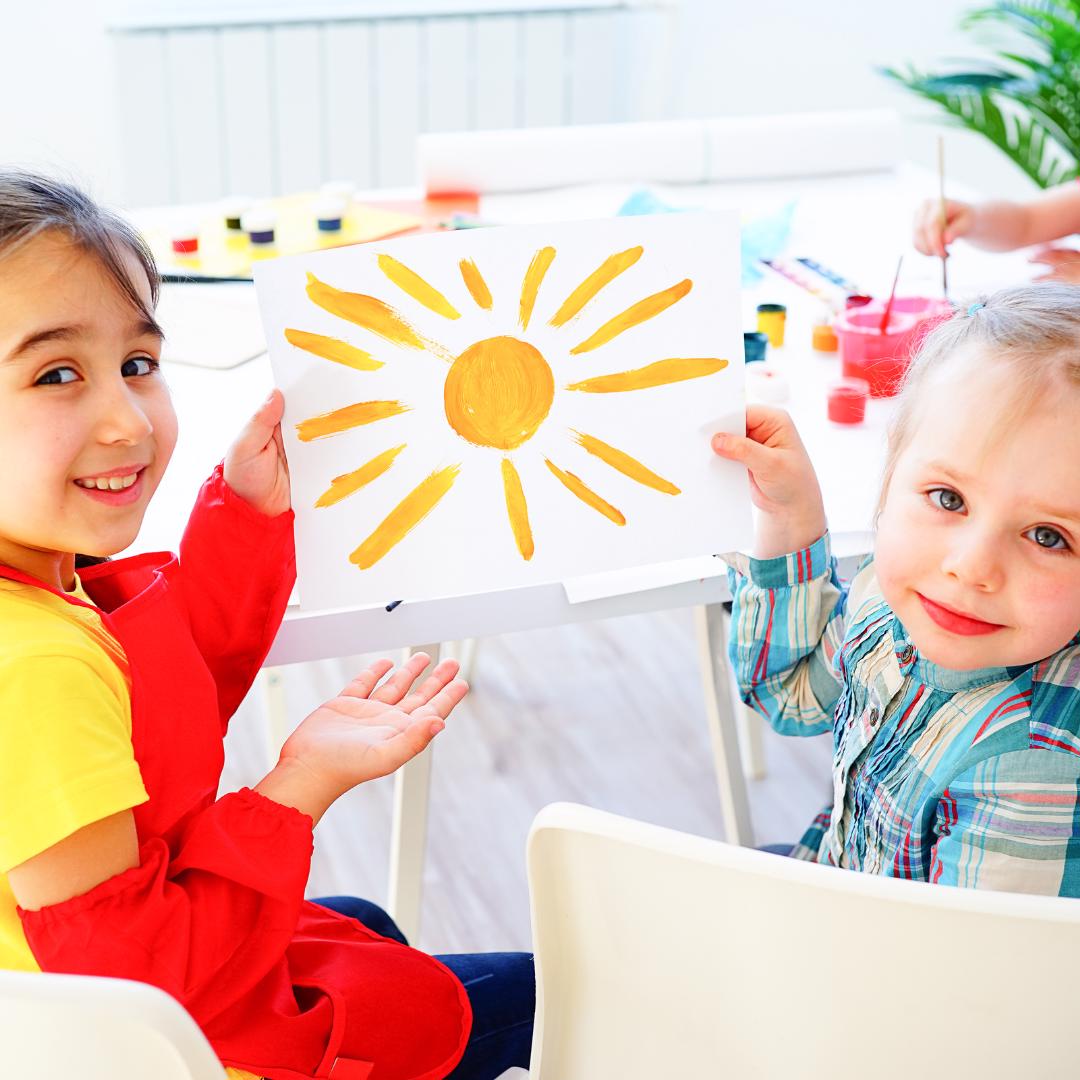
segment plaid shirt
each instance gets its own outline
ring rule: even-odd
[[[744,699],[781,734],[808,736],[833,731],[833,803],[817,816],[793,853],[796,857],[879,874],[971,887],[1080,897],[1080,634],[1057,654],[1030,666],[954,672],[922,659],[878,589],[872,558],[864,563],[846,590],[839,582],[827,535],[805,550],[770,560],[731,556],[729,576],[733,597],[731,657]]]

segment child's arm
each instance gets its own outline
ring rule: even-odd
[[[824,509],[814,469],[789,416],[781,410],[752,405],[747,411],[747,436],[717,435],[713,441],[714,452],[749,467],[752,500],[759,511],[755,524],[755,558],[739,557],[729,575],[733,597],[731,656],[743,700],[763,714],[777,731],[785,734],[814,735],[828,730],[841,685],[831,659],[842,636],[844,599],[829,552]]]
[[[255,790],[226,795],[187,821],[173,858],[164,840],[152,837],[137,850],[131,810],[93,824],[8,871],[29,945],[43,970],[132,978],[162,987],[182,1002],[204,1025],[229,1007],[282,961],[297,921],[310,865],[313,821],[344,791],[367,779],[388,774],[425,747],[466,692],[453,661],[444,662],[415,691],[410,688],[429,658],[419,654],[376,690],[390,663],[372,664],[337,697],[309,716],[285,745],[279,765]]]
[[[284,399],[276,389],[258,410],[229,449],[224,462],[202,488],[179,548],[180,586],[183,590],[187,620],[193,637],[214,678],[218,692],[220,713],[223,729],[251,685],[276,635],[296,576],[288,477],[279,428]]]
[[[974,204],[946,199],[945,222],[942,219],[940,199],[928,199],[916,211],[913,235],[914,247],[923,254],[944,256],[949,245],[961,236],[977,246],[990,251],[1007,251],[1050,242],[1080,231],[1080,185],[1074,181],[1053,189],[1026,203],[997,200]]]

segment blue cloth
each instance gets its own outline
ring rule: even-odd
[[[532,954],[523,952],[484,953],[439,955],[435,958],[455,973],[466,990],[473,1011],[473,1024],[464,1057],[446,1080],[494,1080],[511,1067],[529,1068],[535,1008],[535,978]],[[408,945],[404,936],[388,913],[370,901],[346,896],[318,898],[314,903],[356,919],[376,933]]]

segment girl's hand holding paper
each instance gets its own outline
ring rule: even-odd
[[[284,407],[284,399],[281,391],[275,389],[250,420],[230,448],[224,460],[224,478],[230,488],[256,510],[268,516],[277,516],[290,508],[291,502],[289,472],[281,437],[280,422]]]

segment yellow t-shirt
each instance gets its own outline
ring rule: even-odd
[[[128,666],[123,651],[93,609],[72,605],[48,591],[0,578],[0,968],[35,971],[40,969],[27,945],[7,878],[7,871],[91,823],[145,802],[147,796],[133,752]],[[88,600],[78,583],[73,595]]]
[[[95,610],[70,604],[47,591],[0,577],[0,969],[40,971],[27,944],[6,872],[88,824],[145,802],[148,798],[133,752],[130,689],[126,656]],[[259,1080],[252,1074],[228,1068],[230,1080]],[[90,601],[78,581],[72,595]]]

